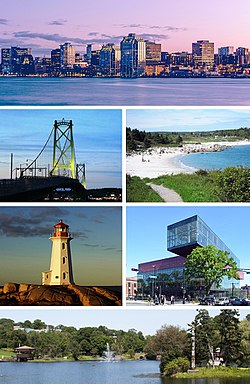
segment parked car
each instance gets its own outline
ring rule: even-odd
[[[220,298],[216,298],[214,304],[214,305],[219,306],[225,306],[229,305],[229,299],[225,297],[218,297]]]
[[[238,298],[234,300],[231,303],[231,305],[236,306],[250,306],[250,302],[249,299],[242,298]]]
[[[215,301],[215,300],[214,296],[209,296],[205,297],[201,299],[200,300],[199,306],[200,305],[214,305]]]

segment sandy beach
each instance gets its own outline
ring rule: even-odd
[[[127,155],[126,166],[126,173],[132,176],[138,176],[141,178],[149,177],[150,178],[155,178],[162,175],[167,175],[183,173],[189,174],[194,173],[196,169],[184,165],[181,161],[182,156],[192,153],[203,152],[215,152],[223,150],[229,147],[240,145],[249,145],[250,143],[247,139],[242,141],[232,142],[213,142],[198,144],[185,144],[181,147],[176,148],[168,147],[164,147],[150,148],[144,152],[140,152]]]

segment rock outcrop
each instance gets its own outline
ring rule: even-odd
[[[121,305],[122,300],[121,287],[115,290],[105,287],[85,287],[77,285],[54,286],[38,285],[22,283],[21,284],[11,283],[7,282],[0,290],[0,305],[33,306],[37,306],[41,305],[48,306],[48,305],[57,306],[117,306]]]

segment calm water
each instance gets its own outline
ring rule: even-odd
[[[139,105],[164,106],[199,105],[203,106],[210,105],[224,106],[235,105],[241,106],[246,105],[250,105],[250,79],[193,79],[189,78],[185,79],[108,79],[86,78],[47,78],[0,78],[0,105],[77,105],[82,106],[87,105],[124,106]]]
[[[92,362],[38,363],[0,363],[0,383],[3,384],[92,384],[180,384],[247,384],[247,380],[241,379],[190,379],[186,380],[180,379],[162,379],[158,377],[159,369],[159,364],[154,361],[134,361],[130,362],[115,362],[111,363],[101,362]]]
[[[181,161],[184,165],[198,169],[209,169],[207,170],[216,169],[223,169],[230,166],[235,166],[239,165],[247,167],[250,167],[250,145],[243,145],[241,146],[236,146],[226,150],[219,152],[195,153],[190,154],[184,156],[180,158]]]

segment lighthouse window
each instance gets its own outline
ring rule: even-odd
[[[58,277],[60,276],[55,276],[56,279],[60,278]]]
[[[66,262],[66,260],[64,256],[62,259],[62,263],[65,264]]]
[[[65,243],[62,243],[62,249],[65,249]]]
[[[66,279],[66,274],[67,273],[63,272],[63,279]]]

